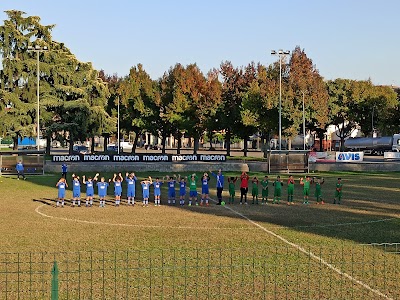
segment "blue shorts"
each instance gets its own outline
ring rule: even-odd
[[[80,198],[81,196],[81,192],[79,191],[73,191],[73,198]]]
[[[209,188],[207,187],[208,188],[203,187],[202,190],[202,194],[209,194]]]
[[[168,193],[168,198],[175,198],[176,197],[176,193],[175,190],[169,190]]]
[[[114,193],[115,196],[121,196],[122,194],[122,190],[116,190]]]
[[[58,192],[58,198],[62,199],[65,198],[65,191],[60,191],[62,192]]]
[[[154,191],[154,196],[160,196],[161,195],[161,191]]]
[[[186,194],[186,190],[180,190],[180,196],[185,196]]]
[[[128,189],[127,193],[127,197],[135,197],[135,190],[130,190]]]
[[[146,192],[143,193],[143,198],[149,198],[149,192],[148,191]]]
[[[98,194],[99,198],[105,198],[107,194],[99,194],[99,196]]]
[[[190,191],[189,196],[190,197],[197,197],[197,191]]]

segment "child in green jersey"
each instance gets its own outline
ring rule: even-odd
[[[268,198],[268,176],[265,176],[263,180],[261,181],[262,191],[262,200],[261,204],[263,205],[265,200],[265,204],[267,204]]]
[[[279,204],[281,197],[283,183],[278,174],[276,181],[273,183],[274,189],[274,193],[273,204],[277,203]]]
[[[309,204],[309,203],[310,185],[312,181],[309,175],[307,175],[305,179],[305,180],[302,178],[300,178],[300,184],[303,185],[303,200],[304,200],[303,204]]]
[[[292,175],[290,175],[288,181],[288,200],[287,205],[292,205],[293,203],[294,187],[295,183],[294,179]]]
[[[234,178],[233,176],[228,178],[229,190],[229,204],[233,204],[234,203],[235,191],[235,184],[238,178],[237,176],[235,177]]]
[[[255,204],[255,200],[256,200],[256,204],[258,204],[258,198],[259,190],[258,185],[259,181],[257,177],[254,177],[252,180],[252,198],[253,196],[252,204]]]
[[[194,172],[193,174],[188,176],[189,192],[189,204],[187,205],[191,206],[192,204],[192,199],[195,200],[195,205],[198,205],[197,194],[197,180],[198,178],[196,174]]]
[[[315,191],[316,203],[319,204],[324,204],[324,202],[322,198],[322,193],[321,186],[324,182],[324,178],[319,179],[321,178],[315,179],[314,177],[313,181],[315,182]]]
[[[339,205],[341,203],[342,195],[342,187],[343,185],[341,181],[341,178],[338,178],[338,180],[336,184],[335,195],[333,204],[337,204],[336,203],[337,200]]]

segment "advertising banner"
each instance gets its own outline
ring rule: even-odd
[[[164,154],[113,154],[109,155],[105,154],[88,154],[84,155],[52,155],[52,162],[161,162],[177,162],[175,163],[184,162],[196,161],[203,162],[226,162],[226,155],[212,155],[208,154],[186,155]]]
[[[336,162],[355,162],[359,162],[363,161],[364,153],[362,152],[336,152]]]
[[[384,152],[384,159],[399,160],[400,160],[400,152]]]

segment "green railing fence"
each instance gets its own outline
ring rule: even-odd
[[[399,266],[400,244],[373,244],[369,245],[323,247],[311,247],[305,252],[292,247],[283,247],[219,249],[167,249],[112,251],[94,251],[46,253],[0,253],[0,299],[158,299],[400,299],[400,273]]]

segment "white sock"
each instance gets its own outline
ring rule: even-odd
[[[130,202],[130,198],[128,198],[127,203],[129,206]]]
[[[64,206],[64,200],[62,200],[61,205]]]
[[[90,205],[93,205],[93,200],[91,198],[90,202]]]
[[[73,204],[74,206],[76,201],[74,200],[73,200]]]
[[[90,201],[86,200],[86,206],[88,206],[89,202]]]
[[[59,201],[57,201],[56,205],[58,208],[59,205]]]
[[[78,206],[82,205],[81,204],[81,201],[79,199],[78,201]]]
[[[135,203],[134,198],[132,198],[132,205],[136,204]]]

